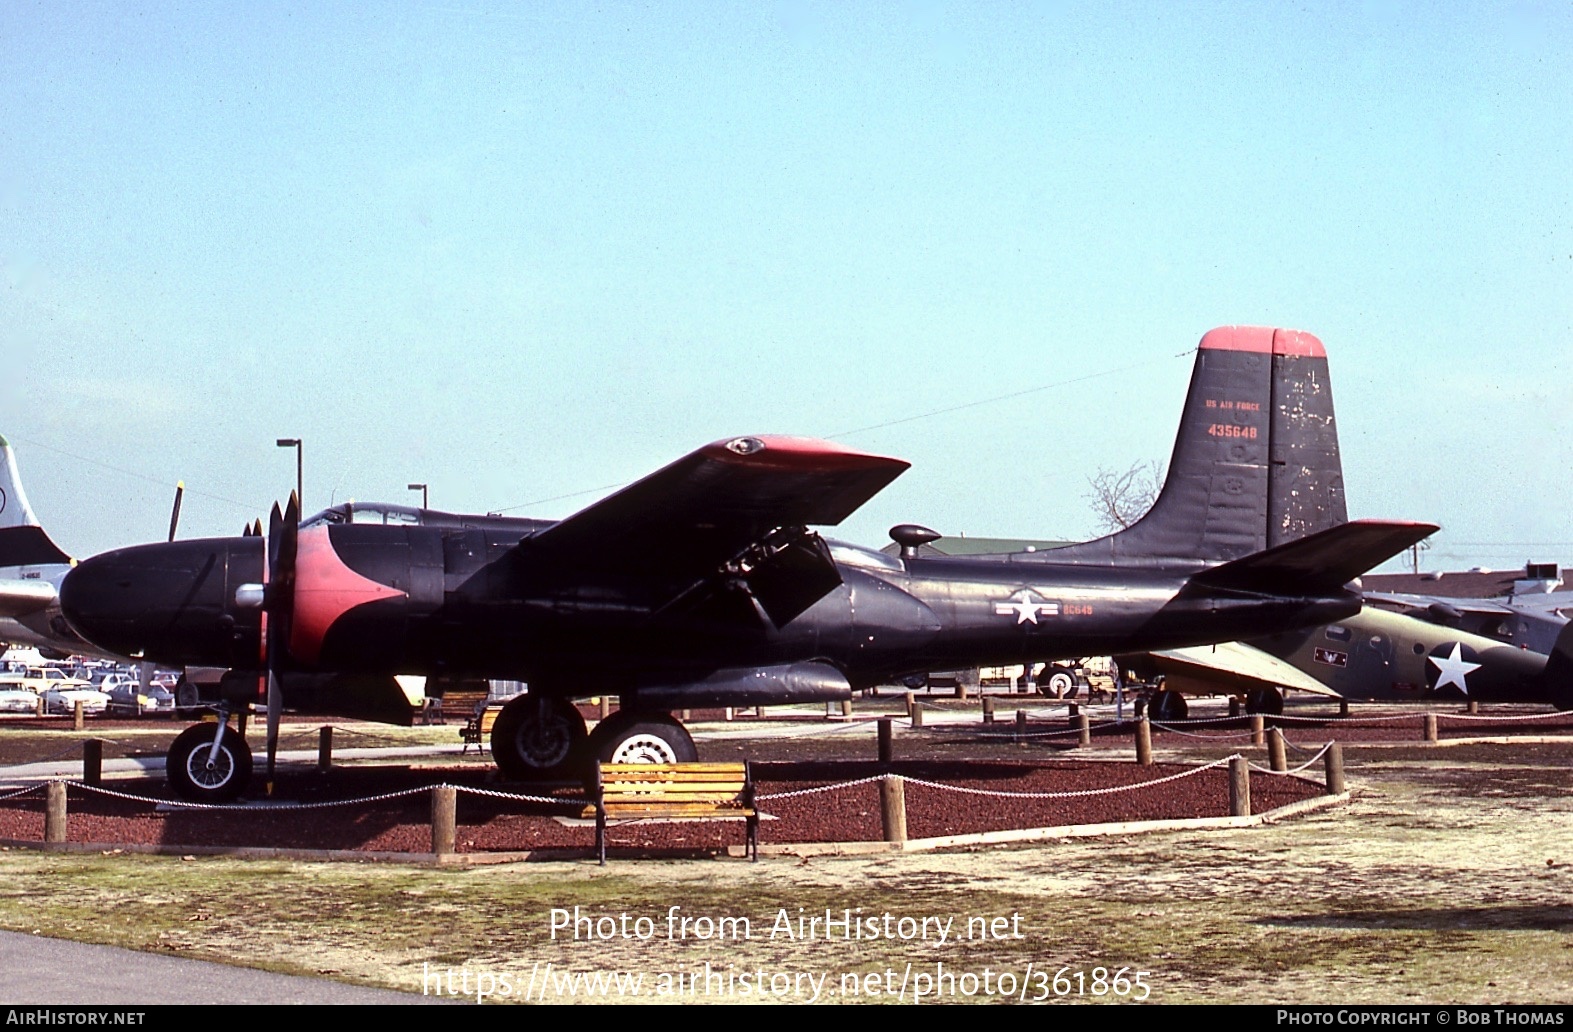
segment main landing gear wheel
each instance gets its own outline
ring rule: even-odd
[[[493,724],[491,746],[494,760],[504,776],[512,780],[535,781],[571,776],[587,736],[586,724],[575,706],[565,699],[525,694],[517,697],[504,706]]]
[[[214,722],[192,725],[176,737],[166,755],[166,778],[173,791],[182,798],[192,802],[221,803],[232,801],[244,791],[252,774],[252,755],[244,737],[233,729],[225,726],[217,757],[212,754],[213,739],[222,725]]]
[[[697,761],[698,755],[693,740],[682,724],[666,714],[621,710],[596,726],[590,737],[590,755],[601,762],[667,764]]]
[[[1247,695],[1245,704],[1246,712],[1252,714],[1281,715],[1283,711],[1283,695],[1275,688],[1259,688],[1250,690]]]
[[[1051,695],[1058,700],[1075,696],[1078,685],[1074,674],[1063,668],[1050,666],[1038,675],[1038,692],[1046,696]]]
[[[1184,721],[1188,714],[1188,705],[1184,696],[1178,692],[1165,689],[1157,692],[1153,695],[1148,707],[1147,713],[1150,720],[1161,722]]]

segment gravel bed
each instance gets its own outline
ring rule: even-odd
[[[551,793],[568,801],[558,805],[499,798],[492,794],[543,790],[496,783],[473,767],[384,765],[341,769],[321,778],[302,774],[280,779],[280,796],[324,802],[343,799],[343,805],[301,808],[257,802],[234,808],[191,811],[110,796],[72,785],[68,792],[68,840],[108,845],[144,844],[420,852],[430,850],[430,795],[423,790],[440,783],[459,786],[458,845],[460,853],[592,847],[594,823],[582,820],[582,788],[559,785]],[[1146,787],[1087,796],[1039,798],[1018,795],[1126,788],[1194,770],[1192,765],[1064,761],[900,762],[888,769],[911,779],[905,786],[909,838],[921,838],[1062,825],[1227,815],[1229,795],[1227,770],[1215,768]],[[887,770],[874,761],[757,763],[755,775],[763,813],[761,841],[771,843],[876,841],[882,838],[879,784],[863,781]],[[632,822],[615,826],[608,837],[614,848],[717,850],[744,842],[744,825],[739,821]],[[43,803],[41,791],[0,803],[0,839],[36,841],[43,839]],[[1252,806],[1257,813],[1318,794],[1319,787],[1299,778],[1254,774]],[[167,800],[162,782],[115,782],[106,787]],[[828,786],[829,790],[771,799],[775,795]],[[423,791],[390,799],[371,798],[413,789]]]
[[[1067,825],[1220,816],[1228,814],[1228,771],[1222,766],[1166,781],[1237,750],[1265,767],[1264,749],[1251,746],[1247,718],[1220,718],[1153,727],[1153,742],[1163,762],[1145,767],[1135,764],[1131,726],[1096,728],[1092,748],[1077,750],[1063,718],[1034,718],[1023,741],[1013,739],[1013,719],[986,726],[961,710],[929,704],[929,726],[911,730],[898,720],[893,763],[876,763],[873,723],[841,728],[808,724],[802,737],[700,737],[701,760],[751,759],[764,813],[760,841],[769,844],[881,840],[879,785],[864,781],[887,771],[904,775],[909,838],[924,838]],[[159,807],[172,798],[160,777],[109,781],[105,787],[149,800],[121,799],[73,786],[69,793],[68,840],[94,844],[277,848],[423,852],[430,851],[430,787],[440,784],[459,786],[458,847],[460,853],[591,848],[594,823],[582,819],[583,789],[572,785],[540,787],[501,783],[488,763],[396,763],[338,766],[324,775],[306,767],[281,770],[277,798],[293,803],[337,805],[306,808],[260,801],[216,811]],[[1420,744],[1423,712],[1357,714],[1353,720],[1282,720],[1291,769],[1312,760],[1323,742]],[[608,840],[615,849],[715,850],[745,841],[740,821],[633,822],[614,826]],[[1505,709],[1472,718],[1438,712],[1440,738],[1573,733],[1573,713],[1518,720],[1524,710]],[[1322,790],[1308,779],[1257,772],[1252,777],[1252,810],[1258,813],[1317,795]],[[0,802],[0,838],[36,842],[43,838],[43,792]],[[104,755],[160,755],[166,743],[160,735],[115,739],[115,732],[148,728],[146,723],[99,721],[91,727],[106,740]],[[0,759],[8,765],[81,749],[71,739],[10,744],[0,739]],[[566,801],[554,805],[491,796],[550,793]],[[779,718],[736,722],[729,730],[778,727]],[[1313,761],[1307,774],[1319,780],[1322,764]],[[833,790],[785,796],[825,785]],[[169,738],[185,725],[166,724]]]

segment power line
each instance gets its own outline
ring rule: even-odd
[[[1183,358],[1195,353],[1199,349],[1191,348],[1171,356],[1152,359],[1117,368],[1109,369],[1069,379],[917,414],[886,422],[857,428],[830,435],[827,439],[833,440],[929,418],[1016,399],[1049,390],[1078,384],[1105,377],[1129,372],[1176,358]]]
[[[32,447],[52,452],[86,464],[110,471],[124,476],[158,485],[172,491],[177,485],[157,477],[119,467],[41,442],[13,434],[8,435],[14,440]],[[249,513],[264,511],[268,506],[258,506],[207,492],[188,488],[185,493],[223,502],[237,507]]]
[[[936,409],[880,423],[843,431],[829,435],[825,439],[836,440],[868,432],[1011,400],[1050,390],[1074,385],[1105,377],[1121,374],[1195,354],[1198,348],[1191,348],[1170,356],[1164,356],[1080,376],[960,404]],[[632,481],[618,483],[535,500],[492,511],[498,514],[524,509],[547,503],[621,488]]]

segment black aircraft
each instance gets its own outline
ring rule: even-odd
[[[1344,513],[1325,351],[1308,333],[1228,326],[1202,338],[1167,482],[1148,516],[1121,533],[1064,548],[1004,556],[919,558],[917,547],[939,535],[910,523],[891,529],[901,557],[827,541],[809,527],[837,524],[906,469],[908,463],[805,438],[743,436],[707,445],[560,522],[423,513],[413,524],[336,522],[329,513],[301,524],[294,498],[283,514],[275,507],[266,535],[152,544],[116,550],[84,561],[65,576],[59,599],[70,624],[96,645],[165,664],[227,668],[211,702],[223,716],[267,699],[269,771],[292,674],[514,678],[529,686],[498,715],[490,745],[502,773],[519,779],[567,776],[591,759],[634,754],[693,760],[693,740],[669,711],[706,706],[803,703],[848,698],[853,691],[923,671],[1182,647],[1328,623],[1358,611],[1360,599],[1347,582],[1437,529],[1421,522],[1356,521],[1305,536],[1304,528]],[[244,737],[221,720],[188,728],[169,751],[169,778],[182,795],[211,801],[236,797],[250,779],[251,759]],[[573,698],[618,695],[619,711],[588,733]]]

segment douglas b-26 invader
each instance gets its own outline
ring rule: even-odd
[[[400,674],[524,680],[529,691],[505,705],[493,728],[491,749],[502,772],[518,779],[574,774],[592,758],[694,760],[693,741],[672,709],[826,701],[915,672],[1180,647],[1328,623],[1358,611],[1360,600],[1347,582],[1437,529],[1426,523],[1361,520],[1302,536],[1343,493],[1337,470],[1326,468],[1331,401],[1324,347],[1310,334],[1254,326],[1212,330],[1201,340],[1167,481],[1150,514],[1124,532],[1036,554],[920,559],[916,548],[939,535],[910,523],[892,529],[901,557],[828,541],[810,527],[837,524],[907,468],[908,463],[818,440],[744,435],[707,445],[559,522],[424,513],[416,525],[339,523],[330,511],[300,524],[296,503],[272,516],[266,535],[159,543],[115,550],[81,562],[61,584],[60,604],[75,630],[102,647],[168,665],[220,666],[229,670],[209,702],[225,715],[267,698],[269,769],[292,673],[325,671],[384,680]],[[244,737],[222,719],[184,731],[167,756],[171,784],[191,799],[227,800],[244,790],[253,765]],[[589,733],[572,699],[618,695],[620,710]],[[1265,521],[1272,529],[1265,550],[1256,545]]]

